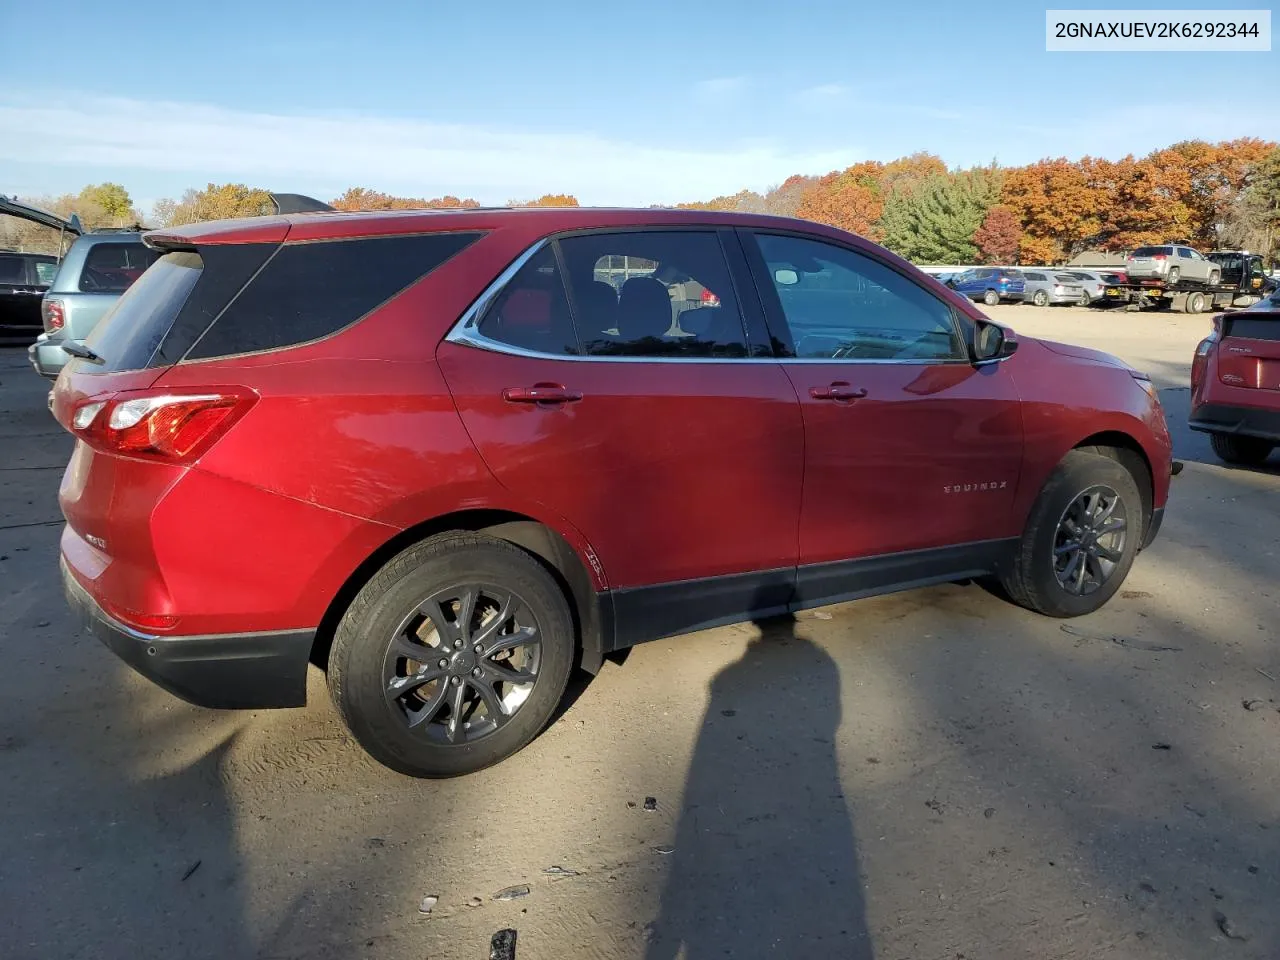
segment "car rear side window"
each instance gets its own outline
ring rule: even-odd
[[[589,355],[675,359],[742,358],[748,355],[745,331],[719,234],[711,231],[637,231],[584,235],[558,240],[572,297],[573,317],[584,352]]]
[[[950,307],[920,285],[871,257],[826,242],[793,236],[758,234],[756,239],[778,299],[796,358],[841,361],[876,360],[952,360],[966,356]]]
[[[519,270],[484,310],[477,323],[477,331],[488,339],[524,350],[553,355],[574,355],[580,351],[569,311],[568,302],[552,246],[548,245],[539,249]]]
[[[349,326],[418,281],[475,241],[481,234],[468,232],[330,240],[283,244],[239,295],[235,297],[187,353],[185,359],[206,359],[288,347],[321,339]]]
[[[140,240],[135,243],[96,243],[87,252],[78,282],[80,292],[116,294],[127,290],[160,255],[159,251],[148,248]]]
[[[86,344],[105,361],[99,366],[86,366],[86,372],[110,372],[146,368],[203,273],[204,264],[199,254],[194,252],[172,252],[162,256],[115,303],[87,338]]]

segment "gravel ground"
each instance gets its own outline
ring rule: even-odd
[[[57,483],[70,446],[45,412],[43,386],[14,350],[0,352],[0,803],[0,955],[18,958],[486,958],[494,931],[516,928],[520,960],[536,958],[1131,958],[1280,958],[1280,656],[1274,643],[1280,594],[1280,471],[1224,468],[1185,426],[1190,355],[1207,319],[1016,306],[990,311],[1022,332],[1102,347],[1149,371],[1159,384],[1185,471],[1177,480],[1162,537],[1139,559],[1121,595],[1098,615],[1065,623],[1033,616],[973,586],[945,586],[809,612],[792,621],[724,628],[646,645],[584,684],[560,719],[526,751],[496,768],[458,781],[418,783],[373,766],[343,733],[316,673],[306,710],[224,714],[188,706],[133,675],[95,641],[74,631],[56,584]],[[527,884],[528,896],[495,901],[495,892]]]

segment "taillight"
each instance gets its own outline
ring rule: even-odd
[[[720,298],[709,289],[703,288],[700,299],[703,306],[715,307],[720,306]]]
[[[1223,314],[1213,317],[1213,331],[1196,346],[1191,372],[1191,387],[1194,392],[1203,379],[1209,356],[1222,335]]]
[[[204,393],[122,393],[107,397],[92,398],[77,405],[71,415],[72,432],[95,448],[132,457],[175,463],[191,462],[199,457],[251,407],[257,398],[252,392],[238,388],[221,389]]]
[[[46,332],[62,329],[65,324],[65,311],[64,304],[61,300],[45,298],[41,306],[43,322]]]

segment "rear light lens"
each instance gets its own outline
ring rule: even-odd
[[[124,393],[104,398],[94,398],[75,407],[71,418],[73,433],[94,447],[111,453],[172,463],[188,463],[198,458],[257,401],[256,394],[239,388],[201,393]]]
[[[43,323],[47,332],[62,329],[65,324],[65,309],[63,301],[56,299],[45,298],[41,306]]]
[[[720,298],[710,290],[704,288],[700,296],[702,306],[715,307],[720,306]]]

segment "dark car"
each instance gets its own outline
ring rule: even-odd
[[[41,299],[57,271],[58,260],[55,255],[10,251],[0,249],[0,341],[26,343],[35,338],[42,330]]]
[[[1192,405],[1189,425],[1193,430],[1208,433],[1215,453],[1228,464],[1262,465],[1280,442],[1280,293],[1273,292],[1246,309],[1213,317],[1213,332],[1197,346],[1192,367]]]
[[[1002,302],[1020,302],[1023,298],[1025,283],[1023,276],[1018,270],[999,268],[984,267],[966,270],[948,280],[947,285],[969,299],[976,301],[980,300],[991,307]]]
[[[147,234],[160,256],[77,351],[52,390],[52,413],[77,441],[60,489],[62,578],[71,603],[118,656],[175,694],[214,708],[288,707],[304,704],[308,663],[324,664],[334,700],[355,738],[378,760],[410,775],[452,776],[495,763],[527,744],[552,717],[575,664],[594,672],[607,654],[646,640],[928,584],[995,574],[1014,601],[1054,618],[1089,614],[1108,602],[1162,522],[1172,466],[1169,432],[1149,378],[1101,352],[1014,335],[892,253],[861,238],[808,221],[711,211],[544,209],[299,214],[194,225]]]

